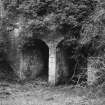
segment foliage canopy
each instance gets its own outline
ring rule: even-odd
[[[15,20],[15,18],[21,15],[27,19],[28,20],[33,20],[32,23],[35,29],[35,26],[40,29],[44,29],[43,28],[51,31],[54,30],[60,30],[58,31],[64,34],[68,34],[73,33],[74,35],[78,34],[84,21],[87,21],[89,16],[93,13],[98,3],[98,1],[92,0],[5,0],[3,1],[4,5],[4,8],[7,12],[6,18],[7,17],[11,20]]]

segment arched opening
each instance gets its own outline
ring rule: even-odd
[[[16,81],[17,77],[13,69],[11,68],[10,63],[7,59],[7,55],[3,52],[0,52],[0,80],[1,82],[5,81],[10,82]]]
[[[23,67],[24,65],[23,73],[25,77],[25,79],[30,79],[28,80],[32,79],[36,79],[37,77],[42,79],[47,80],[48,76],[48,64],[49,50],[48,46],[43,41],[39,39],[32,39],[30,38],[24,45],[22,50],[23,58]]]
[[[74,43],[71,44],[71,42],[68,42],[64,40],[60,42],[57,47],[57,63],[58,71],[59,79],[61,80],[58,80],[62,83],[66,83],[72,76],[74,72],[76,62],[74,58],[73,60],[73,55],[75,52],[75,50],[76,44]]]
[[[78,80],[78,76],[81,72],[82,74],[82,69],[84,68],[84,64],[86,64],[85,60],[84,59],[80,53],[80,49],[78,44],[76,40],[71,40],[67,39],[69,40],[64,40],[59,43],[57,47],[57,53],[56,51],[57,55],[56,53],[57,57],[57,62],[58,78],[58,83],[61,84],[76,84]],[[81,79],[85,80],[83,79],[82,77]],[[79,82],[81,81],[80,79]]]

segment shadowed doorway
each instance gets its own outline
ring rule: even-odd
[[[10,63],[7,59],[7,55],[3,52],[0,52],[0,81],[5,81],[12,82],[16,80],[17,78],[17,77],[13,69],[11,68]]]
[[[71,80],[75,74],[79,71],[79,69],[78,71],[79,67],[80,60],[78,60],[81,59],[82,58],[77,59],[79,58],[77,58],[78,54],[77,55],[78,51],[78,45],[76,40],[71,40],[67,39],[69,40],[63,40],[58,44],[57,49],[56,55],[57,57],[57,63],[58,79],[58,84],[72,84],[70,83],[71,81]]]
[[[48,47],[45,43],[45,42],[39,39],[32,39],[30,38],[24,45],[22,50],[23,58],[23,66],[24,70],[22,71],[26,79],[35,79],[41,77],[39,78],[46,79],[47,81],[48,77],[48,63],[49,51]]]

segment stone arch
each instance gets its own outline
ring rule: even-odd
[[[77,40],[73,39],[67,39],[65,40],[65,39],[63,40],[59,43],[58,44],[56,48],[57,52],[56,50],[57,65],[58,79],[58,83],[70,83],[72,78],[74,74],[75,72],[75,74],[78,73],[79,70],[77,69],[79,65],[77,64],[81,58],[78,58],[78,62],[77,63],[77,58],[75,57],[77,52],[78,52],[78,48],[77,50],[78,45]]]
[[[29,78],[33,79],[40,76],[41,78],[41,76],[45,76],[48,77],[48,63],[49,49],[47,45],[43,40],[39,39],[37,39],[32,38],[28,39],[23,46],[22,50],[21,54],[22,52],[22,71],[20,72],[23,72],[23,77],[26,79],[31,79]]]
[[[8,59],[7,60],[7,56],[4,52],[0,52],[0,81],[7,81],[11,82],[16,80],[17,77],[14,71],[10,65]]]

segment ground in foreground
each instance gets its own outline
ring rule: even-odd
[[[0,82],[0,105],[105,105],[105,98],[103,97],[99,97],[95,95],[97,94],[91,94],[91,91],[85,88],[75,87],[75,88],[72,86],[64,86],[50,87],[48,86],[44,83],[39,84],[39,82],[30,82],[23,84],[12,83],[4,82]]]

